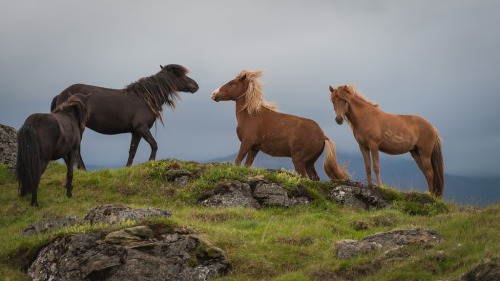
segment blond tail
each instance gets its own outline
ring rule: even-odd
[[[330,138],[326,137],[325,140],[325,157],[323,165],[325,171],[328,177],[333,180],[346,179],[350,178],[351,176],[347,171],[347,164],[341,164],[339,168],[336,157],[335,146],[333,142]]]
[[[434,172],[433,181],[433,192],[436,197],[442,198],[444,194],[445,179],[444,172],[444,164],[442,152],[441,147],[441,139],[438,133],[434,146],[433,151],[431,155],[431,159],[432,167]]]

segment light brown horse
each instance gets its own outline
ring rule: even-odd
[[[333,89],[330,85],[331,98],[336,116],[335,120],[340,126],[345,118],[352,130],[355,138],[359,144],[360,149],[364,159],[366,173],[369,185],[372,185],[370,152],[373,160],[373,169],[376,175],[378,185],[382,185],[380,177],[378,150],[393,155],[402,154],[409,151],[420,169],[423,173],[427,181],[430,193],[437,197],[442,198],[444,191],[444,166],[441,148],[441,140],[437,129],[422,117],[414,115],[398,115],[384,112],[378,108],[378,104],[369,101],[358,93],[351,84]]]
[[[331,180],[345,179],[351,177],[346,171],[346,165],[338,166],[336,158],[334,143],[325,135],[317,123],[312,120],[277,112],[277,106],[263,100],[263,92],[261,88],[264,84],[256,79],[262,76],[262,71],[254,71],[244,70],[235,78],[213,92],[212,97],[216,102],[232,100],[236,102],[237,135],[241,143],[238,155],[235,160],[235,165],[239,166],[246,155],[245,167],[251,166],[258,152],[261,151],[271,156],[280,157],[291,157],[296,171],[303,177],[308,177],[313,180],[320,180],[314,165],[326,146],[326,152],[324,164],[324,168],[327,175]]]

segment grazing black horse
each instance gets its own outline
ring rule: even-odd
[[[57,107],[51,114],[43,113],[36,113],[29,116],[21,128],[18,133],[18,150],[16,170],[16,174],[19,184],[20,194],[21,198],[29,193],[32,193],[31,206],[38,206],[37,197],[37,191],[40,179],[50,161],[63,158],[67,166],[66,187],[67,195],[70,199],[72,195],[73,164],[78,155],[82,134],[85,128],[85,124],[87,119],[87,107],[85,103],[85,96],[75,95]]]
[[[89,117],[86,127],[103,134],[118,134],[130,132],[132,136],[127,166],[131,165],[141,138],[145,139],[151,147],[151,154],[148,160],[155,160],[158,145],[151,134],[150,129],[158,118],[164,127],[162,113],[164,103],[175,110],[175,103],[179,98],[178,92],[186,92],[195,93],[199,88],[197,83],[187,76],[188,69],[180,65],[171,64],[164,67],[160,65],[161,69],[158,73],[152,76],[143,78],[129,85],[123,89],[110,89],[90,85],[76,84],[69,87],[53,99],[51,109],[55,107],[66,100],[74,93],[82,93],[88,97]],[[80,169],[86,169],[79,153],[77,164]]]

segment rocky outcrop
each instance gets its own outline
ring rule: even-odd
[[[365,186],[365,187],[342,185],[336,187],[330,192],[329,197],[333,200],[340,204],[350,207],[364,209],[369,210],[390,208],[393,205],[385,200],[384,200],[382,192],[375,188]]]
[[[377,250],[384,250],[397,249],[405,245],[417,243],[422,243],[430,245],[436,243],[444,241],[444,239],[438,232],[431,230],[422,230],[411,229],[407,230],[399,230],[383,233],[377,233],[367,236],[362,241],[348,240],[342,240],[337,242],[337,256],[341,259],[350,258],[357,255]]]
[[[146,221],[145,224],[109,232],[99,232],[88,234],[66,236],[57,238],[46,245],[40,250],[33,263],[29,266],[28,273],[33,280],[181,280],[205,280],[225,275],[228,271],[230,266],[222,250],[213,246],[208,242],[195,235],[186,227],[179,227],[174,224]],[[168,218],[172,215],[168,211],[148,207],[140,209],[135,209],[120,205],[106,205],[89,209],[86,217],[82,220],[77,216],[67,216],[35,223],[25,229],[23,235],[35,234],[74,224],[86,223],[95,224],[99,223],[108,224],[114,224],[129,220],[140,221],[147,218],[158,217]]]
[[[310,200],[306,197],[296,197],[290,196],[285,188],[278,183],[268,180],[263,175],[248,178],[246,182],[235,180],[226,180],[219,182],[213,194],[209,194],[200,202],[202,205],[214,208],[227,207],[245,207],[249,208],[278,207],[292,207],[299,204],[308,204]]]
[[[28,271],[29,276],[34,280],[120,280],[205,280],[225,275],[228,271],[230,266],[222,250],[211,245],[199,237],[182,231],[148,226],[138,226],[112,232],[108,234],[96,233],[62,237],[58,238],[42,249]]]
[[[17,153],[18,149],[17,140],[17,132],[14,128],[0,124],[0,163],[6,164],[12,170],[15,168],[17,160]]]

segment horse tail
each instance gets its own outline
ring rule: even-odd
[[[334,142],[329,138],[325,136],[325,157],[323,165],[325,171],[328,177],[333,180],[346,179],[350,178],[351,176],[347,171],[347,164],[341,164],[339,168],[337,161],[335,147]]]
[[[444,164],[442,152],[441,147],[441,139],[438,133],[431,156],[431,160],[432,166],[434,172],[433,181],[433,194],[439,198],[442,198],[444,194],[445,179],[444,172]]]
[[[19,186],[20,196],[24,196],[30,193],[34,196],[36,195],[36,189],[40,180],[40,167],[39,142],[35,130],[30,125],[23,125],[18,133],[18,150],[16,170],[16,175]]]

